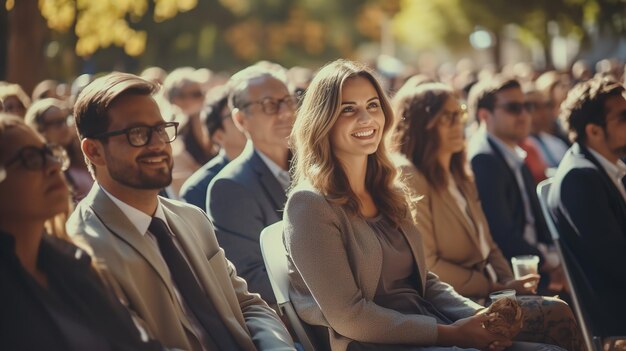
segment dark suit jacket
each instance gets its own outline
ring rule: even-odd
[[[618,189],[595,157],[582,145],[575,143],[567,152],[560,164],[548,197],[549,208],[559,230],[561,241],[576,259],[585,277],[591,285],[597,298],[591,307],[602,314],[600,319],[607,321],[610,326],[621,326],[620,333],[626,333],[624,318],[626,314],[626,270],[624,266],[626,255],[626,204]]]
[[[130,315],[100,281],[90,265],[91,259],[85,252],[66,242],[45,234],[40,246],[38,257],[38,266],[47,276],[49,288],[44,289],[26,272],[15,254],[13,237],[0,231],[0,350],[76,350],[77,340],[82,340],[84,346],[89,343],[94,347],[103,346],[97,350],[105,349],[114,350],[162,350],[161,346],[154,342],[141,342],[139,330],[135,326]],[[82,333],[85,329],[94,334],[90,336]]]
[[[190,177],[185,181],[180,191],[180,198],[186,202],[197,206],[207,212],[206,204],[207,202],[207,188],[211,181],[229,162],[229,160],[224,153],[218,155],[199,169]]]
[[[523,237],[526,218],[522,195],[513,171],[509,166],[499,148],[485,131],[481,130],[474,135],[468,147],[468,153],[483,209],[489,224],[492,236],[504,254],[508,258],[519,255],[538,255],[543,263],[543,256],[537,248],[526,241]],[[534,182],[528,169],[524,167],[525,182],[533,213],[538,241],[548,244],[552,242],[536,195]]]
[[[282,219],[282,212],[286,199],[286,194],[278,181],[249,142],[241,155],[226,166],[213,180],[209,185],[207,197],[207,212],[215,227],[216,234],[220,244],[224,249],[228,258],[232,261],[240,275],[248,282],[249,290],[261,294],[262,298],[271,304],[275,303],[275,299],[260,250],[259,237],[262,230],[266,227]]]

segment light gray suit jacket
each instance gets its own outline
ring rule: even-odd
[[[165,262],[155,246],[148,245],[148,238],[138,231],[126,216],[96,183],[87,197],[81,201],[67,223],[68,232],[74,241],[93,255],[98,266],[105,268],[127,300],[126,304],[144,323],[150,333],[167,347],[194,350],[200,350],[199,341],[191,331],[191,325],[175,295],[174,285]],[[204,213],[196,207],[177,201],[160,198],[167,221],[207,295],[212,301],[223,322],[239,344],[242,350],[293,350],[293,343],[287,331],[272,309],[257,294],[248,293],[246,282],[238,277],[232,264],[225,258],[223,250],[219,247],[210,222]]]
[[[387,344],[433,345],[437,338],[437,320],[430,316],[405,314],[379,306],[373,302],[382,270],[382,250],[376,234],[364,219],[350,215],[340,206],[329,203],[322,194],[305,184],[294,189],[286,205],[284,217],[284,241],[289,254],[291,287],[290,296],[299,315],[306,323],[329,327],[332,350],[344,351],[352,340],[363,342]],[[410,246],[419,271],[419,293],[452,320],[468,317],[483,307],[455,293],[451,286],[440,281],[436,275],[426,270],[421,237],[408,212],[400,227]]]

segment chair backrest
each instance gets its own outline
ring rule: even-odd
[[[576,283],[573,277],[574,274],[572,265],[577,263],[570,260],[572,256],[567,249],[562,242],[556,225],[548,207],[548,195],[553,182],[552,177],[541,182],[537,186],[537,193],[543,214],[545,218],[548,228],[561,261],[561,262],[574,307],[574,311],[578,319],[584,338],[587,350],[601,351],[602,347],[600,337],[593,335],[589,322],[576,287]]]
[[[298,339],[305,351],[316,351],[314,336],[302,322],[295,311],[289,297],[289,290],[288,263],[287,252],[284,246],[283,239],[283,227],[282,220],[265,228],[260,235],[260,245],[262,254],[270,282],[276,299],[280,314],[286,316]]]

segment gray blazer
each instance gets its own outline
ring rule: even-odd
[[[77,244],[91,253],[99,267],[105,267],[112,278],[112,283],[122,292],[129,307],[143,322],[152,335],[168,347],[189,350],[200,350],[199,341],[191,331],[192,327],[175,295],[174,285],[165,262],[156,247],[148,244],[147,240],[96,183],[87,197],[81,201],[67,223],[67,231]],[[276,314],[258,295],[249,293],[245,281],[238,277],[232,264],[225,259],[224,252],[219,247],[211,225],[204,213],[195,206],[176,201],[160,198],[169,225],[179,242],[182,250],[206,293],[208,299],[212,300],[223,322],[239,344],[242,350],[293,350],[291,338]]]
[[[262,230],[266,227],[279,221],[282,217],[282,212],[286,199],[285,191],[255,150],[252,143],[248,142],[242,154],[227,165],[209,184],[207,196],[207,212],[215,227],[216,234],[221,247],[225,250],[227,258],[232,261],[239,273],[247,282],[251,292],[259,293],[265,301],[273,305],[276,301],[268,277],[260,250],[259,237]]]
[[[379,306],[373,302],[380,277],[382,265],[382,249],[375,233],[363,218],[350,215],[340,206],[329,203],[323,195],[308,185],[302,185],[293,190],[286,205],[284,216],[284,239],[289,255],[291,291],[290,296],[297,312],[306,323],[330,327],[330,341],[332,350],[344,351],[352,340],[363,342],[389,344],[433,345],[437,338],[437,320],[429,316],[405,314]],[[452,320],[468,317],[483,307],[456,293],[451,286],[440,281],[436,275],[426,270],[421,235],[413,224],[409,211],[401,225],[401,230],[405,235],[415,258],[419,273],[419,293]]]

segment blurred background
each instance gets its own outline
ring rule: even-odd
[[[375,63],[381,72],[387,75],[436,72],[440,77],[466,67],[499,69],[521,63],[540,71],[551,69],[566,70],[578,59],[594,64],[604,58],[615,58],[617,63],[626,60],[626,0],[533,0],[515,1],[491,0],[159,0],[0,0],[0,80],[19,83],[28,94],[39,81],[50,79],[67,82],[84,73],[95,74],[117,70],[137,73],[150,66],[158,66],[170,71],[176,67],[191,66],[228,74],[260,60],[270,60],[286,67],[299,66],[317,68],[327,61],[340,57]]]

